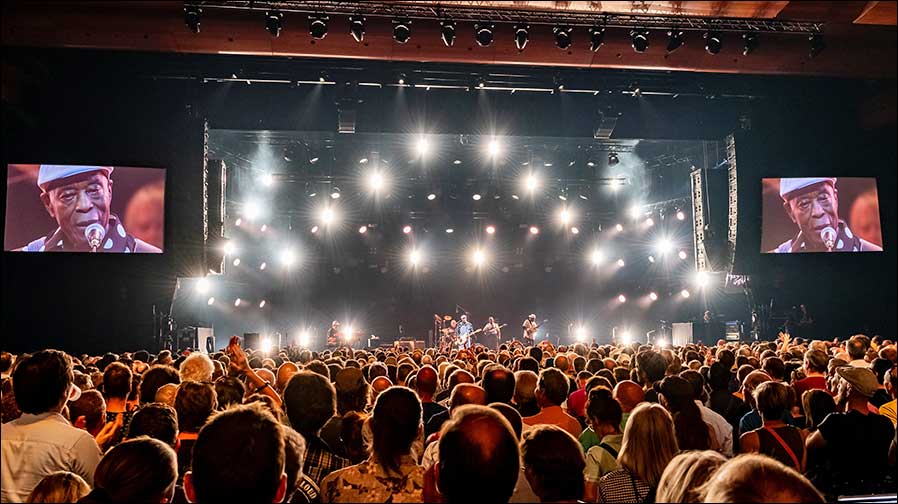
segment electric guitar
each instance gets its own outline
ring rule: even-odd
[[[525,333],[523,337],[524,340],[532,345],[535,339],[535,335],[539,328],[543,325],[548,322],[548,319],[544,319],[541,323],[537,324],[533,324],[529,329],[525,329]]]

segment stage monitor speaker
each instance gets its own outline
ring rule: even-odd
[[[216,352],[216,344],[213,329],[211,328],[199,327],[201,328],[197,328],[197,349],[201,352],[209,354]]]
[[[725,339],[728,341],[740,341],[743,333],[743,327],[741,321],[727,321],[725,324]]]
[[[250,348],[254,350],[257,350],[261,348],[261,342],[260,333],[244,333],[243,338],[243,348]]]
[[[672,323],[672,346],[684,346],[693,342],[693,325],[690,321],[685,323]]]

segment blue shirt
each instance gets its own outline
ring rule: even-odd
[[[756,410],[752,410],[744,415],[740,420],[739,425],[739,435],[763,427],[763,422],[760,413]],[[789,411],[785,411],[781,419],[785,424],[800,428],[802,427],[797,420],[793,418]]]
[[[469,334],[473,331],[473,325],[469,322],[465,322],[457,325],[456,331],[457,335],[462,336]]]

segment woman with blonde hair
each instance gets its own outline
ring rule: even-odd
[[[81,476],[67,471],[58,471],[49,474],[42,479],[34,489],[26,501],[28,503],[61,503],[76,502],[88,494],[91,490],[89,486]]]
[[[642,403],[633,410],[627,423],[618,459],[621,469],[610,472],[601,478],[599,488],[599,501],[633,503],[654,502],[656,490],[666,467],[679,450],[674,432],[672,417],[662,405],[653,403]]]
[[[656,498],[656,502],[675,503],[699,502],[701,495],[699,488],[707,482],[715,471],[726,461],[725,457],[718,452],[711,450],[689,451],[681,453],[672,459],[662,474],[658,487]]]

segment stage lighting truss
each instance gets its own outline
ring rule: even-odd
[[[275,38],[279,37],[281,31],[283,27],[284,15],[282,11],[278,10],[274,10],[266,12],[265,25],[266,30]]]
[[[487,47],[492,44],[494,37],[494,24],[485,22],[483,23],[476,23],[474,29],[475,35],[475,39],[478,45],[482,47]]]
[[[553,36],[557,47],[562,50],[566,50],[570,48],[572,44],[572,32],[573,28],[569,26],[564,26],[558,25],[553,28]]]
[[[453,47],[456,36],[456,25],[454,21],[449,20],[441,21],[441,39],[447,47]]]
[[[328,31],[328,17],[323,15],[313,15],[309,17],[309,32],[312,38],[320,40],[326,38]],[[364,32],[364,28],[362,26],[362,36]]]
[[[523,51],[528,43],[529,41],[529,25],[525,24],[516,24],[514,27],[514,40],[515,46],[518,51]]]
[[[589,29],[590,39],[590,45],[589,47],[591,52],[596,52],[604,45],[605,27],[603,26],[594,26]]]
[[[197,34],[200,32],[202,8],[196,6],[189,5],[184,7],[185,19],[185,24],[193,33]]]
[[[393,39],[400,44],[405,44],[410,40],[411,34],[411,19],[402,19],[400,20],[395,20],[393,30]]]

